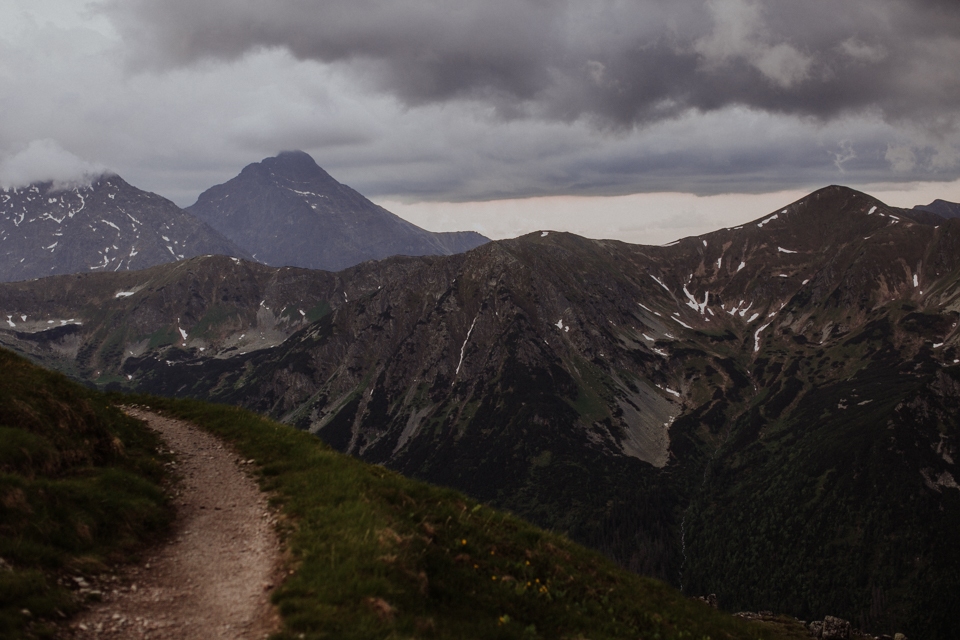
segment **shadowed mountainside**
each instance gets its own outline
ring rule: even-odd
[[[187,210],[266,264],[278,266],[297,266],[315,269],[338,270],[372,259],[381,259],[395,255],[448,255],[462,252],[486,243],[488,239],[474,232],[433,233],[420,228],[376,205],[357,192],[333,179],[307,154],[301,151],[288,151],[245,167],[239,175],[225,183],[208,189]]]

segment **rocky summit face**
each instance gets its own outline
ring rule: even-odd
[[[448,255],[465,251],[485,243],[488,239],[474,232],[432,233],[403,220],[330,177],[307,153],[292,150],[247,166],[234,179],[206,190],[187,210],[266,264],[277,266],[295,266],[336,271],[373,259],[380,259],[395,255]]]
[[[0,281],[15,281],[66,273],[134,270],[204,254],[223,254],[245,257],[249,256],[214,230],[160,196],[134,188],[117,175],[104,175],[89,185],[61,189],[48,181],[23,188],[11,188],[0,190]]]
[[[436,483],[453,486],[601,549],[635,571],[665,578],[692,595],[714,593],[725,610],[776,610],[808,620],[837,615],[875,633],[907,632],[910,637],[951,638],[960,635],[952,601],[959,592],[960,461],[960,220],[916,220],[866,194],[831,186],[747,224],[653,248],[544,232],[488,244],[456,256],[388,259],[332,273],[268,267],[221,258],[199,258],[142,272],[63,277],[0,286],[0,342],[101,385],[196,397],[244,405],[317,434],[338,449]]]

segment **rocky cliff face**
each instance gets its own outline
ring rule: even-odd
[[[316,269],[339,270],[367,260],[384,258],[395,255],[448,255],[465,251],[487,242],[486,238],[474,232],[432,233],[418,227],[374,204],[352,189],[334,180],[306,153],[295,150],[246,166],[236,178],[207,190],[187,210],[266,264],[278,266],[298,266]]]
[[[244,257],[250,256],[212,229],[164,198],[135,188],[116,175],[104,175],[87,187],[57,188],[51,183],[42,183],[19,189],[11,188],[0,191],[0,281],[24,280],[65,273],[134,270],[204,254],[220,254]]]
[[[547,232],[488,244],[462,255],[370,262],[336,273],[274,269],[226,259],[199,259],[135,274],[59,278],[0,286],[5,343],[98,381],[163,393],[189,395],[249,406],[310,430],[342,450],[428,480],[454,486],[595,546],[636,570],[664,577],[693,593],[716,593],[727,608],[784,610],[805,619],[838,614],[866,629],[901,629],[916,637],[956,636],[949,595],[960,590],[960,555],[953,541],[960,519],[956,414],[960,400],[960,220],[925,225],[862,193],[831,186],[753,222],[656,248]]]

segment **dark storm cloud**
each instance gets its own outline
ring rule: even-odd
[[[105,6],[129,44],[138,48],[142,63],[184,66],[206,58],[231,59],[262,48],[284,48],[299,58],[345,65],[410,106],[464,99],[491,104],[501,115],[571,121],[586,116],[602,126],[631,126],[670,118],[691,109],[707,112],[734,105],[822,120],[857,113],[873,113],[891,121],[913,121],[927,129],[950,128],[960,96],[960,81],[954,70],[960,55],[960,4],[944,0],[707,0],[703,2],[514,0],[343,0],[275,0],[267,3],[251,0],[116,0]]]

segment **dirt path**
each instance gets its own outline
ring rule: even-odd
[[[143,638],[187,640],[264,638],[278,628],[278,618],[269,603],[269,593],[278,577],[280,551],[267,501],[252,478],[243,473],[243,462],[212,436],[187,423],[132,408],[127,413],[144,420],[162,435],[168,448],[177,453],[177,467],[182,479],[176,499],[178,514],[169,543],[147,554],[138,566],[129,568],[114,580],[95,585],[103,594],[103,601],[70,623],[72,638]]]

